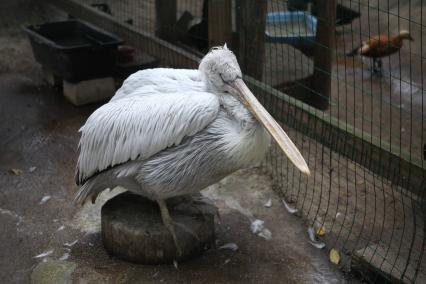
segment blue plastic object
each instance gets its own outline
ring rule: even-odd
[[[272,42],[277,42],[286,43],[298,48],[305,48],[314,44],[317,26],[317,18],[303,11],[297,11],[293,12],[287,11],[285,12],[278,12],[268,13],[266,19],[266,28],[265,33],[267,41]]]

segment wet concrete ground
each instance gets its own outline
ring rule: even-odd
[[[92,207],[89,203],[82,208],[77,208],[71,203],[77,188],[74,183],[74,167],[77,155],[78,129],[97,105],[77,108],[68,103],[58,92],[46,86],[41,77],[41,68],[34,62],[27,39],[17,32],[1,32],[0,37],[0,225],[0,277],[2,283],[65,283],[69,282],[80,283],[307,283],[340,283],[348,281],[340,271],[328,261],[328,252],[313,248],[308,242],[306,227],[299,218],[288,213],[272,190],[270,178],[258,169],[240,171],[204,191],[220,209],[221,221],[216,226],[218,244],[235,243],[240,247],[237,251],[214,249],[208,251],[201,257],[177,265],[147,266],[128,263],[108,255],[104,250],[99,232],[99,217],[101,202]],[[251,233],[250,222],[257,218],[265,221],[265,227],[273,233],[270,241]],[[272,208],[267,208],[262,205],[272,197]],[[111,196],[103,195],[101,199],[105,200]],[[43,257],[35,257],[44,253],[49,255]],[[17,169],[14,174],[10,169]]]
[[[345,281],[342,274],[328,262],[327,253],[308,245],[305,227],[298,218],[287,213],[272,191],[269,177],[261,174],[258,169],[242,171],[209,188],[206,193],[220,209],[221,223],[217,225],[217,239],[220,244],[231,242],[236,243],[239,248],[236,252],[215,249],[207,251],[202,257],[180,264],[177,270],[173,265],[159,266],[144,266],[124,262],[108,255],[103,248],[99,232],[99,221],[100,204],[93,206],[89,204],[82,208],[75,208],[71,201],[76,190],[73,179],[78,137],[77,130],[87,116],[96,106],[77,108],[70,105],[62,96],[45,86],[38,74],[39,68],[34,66],[34,72],[25,74],[0,74],[0,105],[2,105],[0,133],[1,137],[0,168],[0,222],[2,226],[0,237],[0,278],[7,283],[28,283],[31,278],[37,283],[47,283],[48,279],[55,279],[52,283],[66,279],[84,279],[93,283],[133,283],[138,282],[151,283],[235,283],[244,282],[277,283],[294,282],[299,283],[324,282],[339,283]],[[272,240],[266,240],[250,232],[250,223],[253,218],[265,220],[265,225],[272,233]],[[9,173],[10,169],[21,169],[23,174],[17,175]],[[272,208],[266,208],[262,205],[272,197]],[[38,255],[51,251],[48,257],[33,258]],[[44,203],[39,202],[46,196],[52,197]],[[65,245],[77,241],[73,246]]]

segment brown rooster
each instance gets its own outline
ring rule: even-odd
[[[375,36],[368,40],[362,43],[362,44],[346,54],[348,56],[352,56],[359,55],[371,58],[373,59],[373,73],[381,73],[382,63],[381,58],[395,53],[401,48],[403,44],[403,40],[406,39],[413,41],[413,39],[408,31],[403,30],[397,35],[392,37],[392,36],[383,35],[383,34]]]

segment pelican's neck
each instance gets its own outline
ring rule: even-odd
[[[255,129],[260,125],[258,122],[250,112],[238,99],[231,95],[227,93],[219,92],[215,94],[219,97],[220,104],[227,114],[240,124],[244,128],[250,128]]]
[[[201,77],[205,85],[206,91],[216,95],[218,97],[220,104],[226,113],[240,123],[244,128],[248,127],[255,128],[260,124],[258,122],[246,107],[236,98],[232,95],[222,90],[219,90],[206,82],[204,76]]]
[[[218,93],[217,95],[219,98],[221,106],[221,110],[226,113],[227,119],[227,123],[223,123],[221,127],[223,132],[223,138],[224,152],[226,152],[230,160],[237,161],[239,168],[250,167],[262,161],[270,145],[270,135],[262,125],[257,121],[246,107],[236,98],[226,93]]]

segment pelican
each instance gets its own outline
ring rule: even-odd
[[[94,203],[98,194],[108,188],[119,186],[157,202],[159,206],[163,223],[171,234],[179,255],[181,251],[175,232],[175,223],[170,216],[165,202],[168,198],[197,192],[219,181],[223,178],[239,169],[249,167],[263,159],[268,149],[271,135],[294,164],[304,173],[309,174],[308,166],[298,150],[282,129],[257,100],[242,80],[242,74],[235,55],[226,46],[213,48],[201,61],[198,70],[172,69],[161,68],[139,71],[127,78],[121,87],[110,101],[96,110],[81,128],[80,150],[76,170],[76,183],[81,186],[75,197],[76,203],[84,203],[89,197]]]

